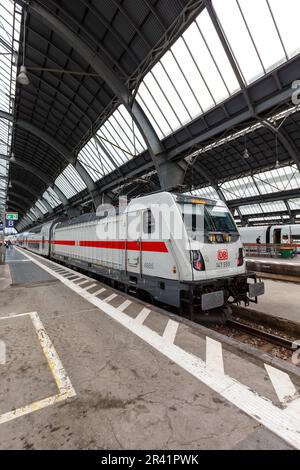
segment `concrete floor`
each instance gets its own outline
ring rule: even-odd
[[[274,429],[274,433],[248,415],[232,400],[228,400],[191,374],[185,369],[126,328],[82,296],[77,294],[55,277],[59,269],[46,261],[41,262],[53,271],[53,276],[13,249],[7,255],[7,265],[0,266],[0,339],[6,343],[6,364],[0,364],[0,449],[288,449],[294,446]],[[280,403],[262,361],[256,357],[237,351],[234,347],[223,344],[224,372],[273,403],[279,409]],[[34,406],[26,415],[13,419],[11,413],[31,403],[57,395],[57,387],[41,346],[47,334],[64,367],[57,372],[70,379],[76,395],[40,409]],[[195,328],[185,323],[179,323],[174,346],[206,361],[206,329]],[[132,303],[126,309],[126,317],[135,318],[144,307],[152,311],[147,318],[147,330],[162,335],[170,318],[154,307],[131,298]],[[85,285],[98,284],[89,290],[95,292],[102,288],[106,290],[96,296],[103,300],[116,291],[91,279]],[[15,316],[27,312],[36,312],[44,328],[42,333],[35,328],[29,316]],[[110,304],[117,308],[128,298],[118,292]],[[295,387],[299,390],[299,377],[291,376]],[[72,276],[66,269],[62,276]],[[9,278],[11,272],[13,283]]]
[[[258,303],[255,307],[255,310],[268,314],[284,318],[295,322],[300,323],[300,283],[284,282],[275,280],[263,279],[265,286],[265,295],[258,298]]]

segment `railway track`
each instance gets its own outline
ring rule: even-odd
[[[260,338],[271,344],[293,351],[296,349],[293,346],[294,341],[278,335],[256,327],[239,321],[234,319],[232,319],[227,321],[226,326],[228,326],[242,332],[252,336]]]

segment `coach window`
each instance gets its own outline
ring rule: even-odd
[[[143,233],[148,234],[153,233],[155,230],[155,223],[154,218],[150,209],[147,209],[147,210],[143,212]]]

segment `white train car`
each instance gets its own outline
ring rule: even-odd
[[[193,316],[194,310],[212,318],[214,313],[226,317],[230,312],[229,303],[244,301],[247,305],[250,300],[255,301],[264,291],[264,284],[256,281],[255,274],[246,272],[240,236],[230,212],[224,202],[163,192],[133,199],[122,213],[101,217],[89,213],[71,220],[46,225],[28,237],[24,246],[31,250],[72,266],[76,266],[110,280],[113,284],[130,292],[146,293],[153,299],[175,307]]]
[[[14,243],[31,251],[44,256],[49,256],[50,252],[51,229],[54,223],[52,220],[51,222],[39,225],[31,229],[27,232],[19,233],[21,234],[16,235]]]
[[[287,224],[283,225],[275,225],[261,226],[243,227],[239,228],[240,235],[243,244],[256,244],[258,240],[262,244],[275,244],[279,245],[285,243],[289,243],[295,246],[299,254],[300,252],[300,224]]]

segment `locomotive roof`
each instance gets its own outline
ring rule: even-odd
[[[96,212],[88,213],[86,213],[68,220],[63,221],[58,223],[57,227],[61,228],[74,225],[91,222],[95,220],[100,220],[108,217],[114,215],[118,215],[122,212],[119,207],[114,207],[114,211],[106,213],[106,215],[97,215]]]

